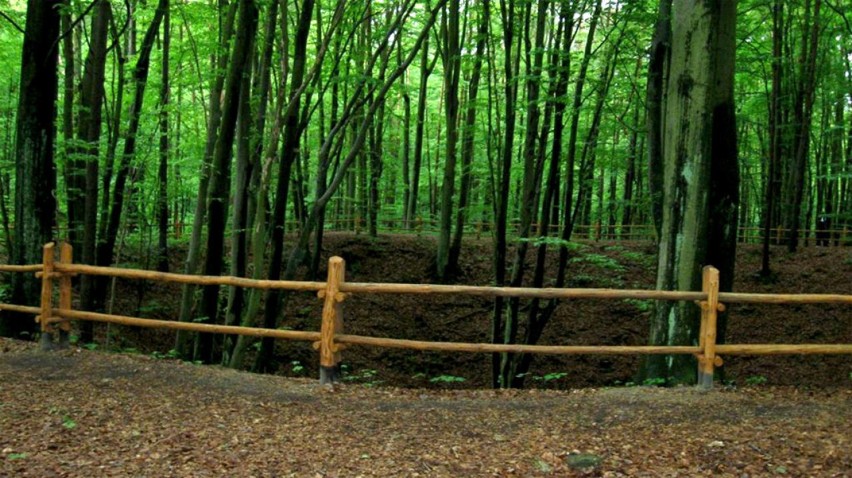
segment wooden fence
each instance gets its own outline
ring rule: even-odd
[[[43,280],[40,307],[0,304],[0,309],[34,315],[41,328],[43,345],[49,347],[54,333],[66,338],[72,319],[145,327],[162,328],[199,332],[240,335],[312,342],[320,357],[320,383],[336,382],[342,352],[347,346],[354,345],[429,351],[489,353],[576,354],[689,354],[698,357],[699,386],[712,387],[714,368],[722,364],[721,355],[833,354],[852,354],[852,344],[716,344],[717,315],[729,303],[800,304],[830,303],[852,305],[852,295],[826,294],[766,294],[719,292],[719,270],[709,266],[703,268],[702,291],[625,290],[568,288],[517,288],[505,287],[346,282],[343,258],[333,257],[329,260],[327,281],[321,282],[256,280],[236,277],[191,275],[73,264],[71,245],[64,243],[59,246],[59,261],[55,260],[55,244],[44,245],[42,265],[0,265],[0,272],[34,273]],[[504,344],[482,343],[452,343],[363,336],[344,333],[343,304],[351,294],[441,294],[550,299],[588,298],[599,299],[639,299],[694,302],[701,308],[699,341],[697,345],[657,346],[585,346]],[[315,291],[324,304],[320,331],[298,331],[148,319],[107,314],[72,309],[72,277],[79,274],[201,285],[219,285],[261,289]],[[58,281],[58,307],[54,307],[54,289]]]

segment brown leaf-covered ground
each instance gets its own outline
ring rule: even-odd
[[[387,476],[456,477],[479,476],[852,476],[852,390],[761,386],[703,392],[690,388],[589,388],[570,391],[445,391],[367,387],[356,383],[333,389],[319,387],[314,380],[263,376],[136,355],[122,355],[76,349],[41,354],[32,343],[0,339],[0,476],[44,477],[59,476],[269,476],[322,477]]]

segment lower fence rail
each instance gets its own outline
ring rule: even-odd
[[[555,354],[560,355],[625,355],[678,354],[695,355],[698,361],[699,387],[712,388],[714,369],[722,364],[721,355],[842,354],[852,354],[852,344],[718,344],[716,336],[717,313],[726,309],[725,303],[819,303],[852,304],[852,295],[826,294],[762,294],[719,292],[719,271],[708,265],[702,271],[702,288],[701,292],[644,290],[521,288],[437,285],[345,283],[345,262],[338,256],[329,260],[327,281],[323,282],[261,281],[238,278],[166,274],[140,270],[73,265],[71,245],[61,244],[59,262],[54,262],[54,243],[44,246],[43,265],[0,266],[0,272],[34,272],[42,281],[41,307],[0,303],[0,310],[35,315],[48,346],[51,335],[57,327],[67,337],[71,319],[133,326],[311,342],[320,354],[320,383],[332,383],[339,379],[338,372],[343,350],[350,346],[360,346],[446,352]],[[355,294],[455,294],[478,296],[544,298],[646,299],[695,302],[702,310],[698,345],[667,346],[647,345],[543,345],[443,342],[362,336],[344,333],[343,304],[348,295]],[[197,284],[214,284],[265,289],[315,291],[324,304],[320,331],[300,331],[149,319],[76,310],[71,309],[71,277],[79,273],[106,276]],[[57,279],[59,283],[59,307],[53,308],[53,284]]]

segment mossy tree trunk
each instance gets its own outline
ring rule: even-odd
[[[701,267],[708,264],[717,266],[723,279],[722,290],[731,290],[736,242],[737,211],[739,184],[733,94],[736,2],[703,2],[691,0],[677,3],[672,19],[672,53],[666,94],[663,163],[663,212],[658,253],[657,290],[701,290]],[[659,302],[652,318],[650,342],[657,345],[688,345],[697,343],[699,308],[691,302]],[[644,378],[664,379],[669,383],[695,383],[696,368],[693,356],[653,356],[646,361],[643,373]],[[720,316],[719,337],[724,336],[724,319]]]

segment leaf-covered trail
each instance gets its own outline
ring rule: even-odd
[[[333,390],[320,388],[311,380],[294,380],[134,356],[74,350],[46,354],[35,352],[32,345],[0,338],[0,476],[319,476],[697,476],[848,476],[852,467],[852,390],[800,390],[789,388],[763,387],[705,392],[689,389],[622,388],[569,391],[423,391],[346,386]]]

